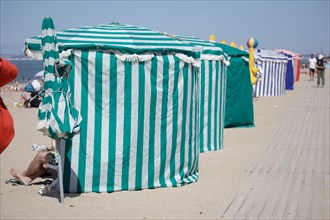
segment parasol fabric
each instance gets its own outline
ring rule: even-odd
[[[45,83],[44,84],[45,94],[39,107],[38,115],[39,121],[37,129],[52,138],[57,138],[66,139],[73,136],[78,133],[80,129],[79,125],[81,121],[81,117],[70,101],[70,88],[67,79],[70,69],[70,62],[67,60],[60,60],[54,24],[52,19],[48,17],[45,17],[42,23],[42,50],[43,54],[44,74]]]

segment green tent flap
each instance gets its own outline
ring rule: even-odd
[[[218,46],[222,48],[223,52],[227,54],[230,58],[230,64],[227,69],[226,95],[225,120],[224,124],[225,128],[240,127],[254,127],[254,121],[253,98],[253,90],[250,78],[249,63],[243,58],[248,58],[249,54],[245,51],[224,44],[214,43]]]
[[[214,44],[220,47],[221,49],[222,47],[223,52],[227,54],[228,56],[233,57],[247,57],[247,58],[249,57],[249,53],[243,50],[239,49],[236,48],[225,44],[215,43]]]

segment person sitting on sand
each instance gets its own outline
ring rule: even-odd
[[[56,166],[58,162],[57,159],[57,154],[54,150],[54,146],[50,148],[42,149],[42,151],[38,151],[34,158],[30,163],[26,170],[22,171],[18,171],[20,170],[14,168],[10,169],[10,172],[13,177],[22,185],[29,185],[33,182],[32,181],[46,173],[47,168],[47,164],[51,164]]]

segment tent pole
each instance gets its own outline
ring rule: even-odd
[[[60,202],[63,203],[64,203],[64,198],[63,181],[63,165],[61,155],[60,140],[59,138],[56,138],[56,151],[58,158],[58,178],[57,178],[60,194]]]

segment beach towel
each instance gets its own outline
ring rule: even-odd
[[[1,97],[0,98],[0,154],[5,150],[10,143],[14,136],[14,125],[13,120]],[[14,79],[15,79],[18,74],[18,71],[15,65],[1,58],[0,61],[0,87],[4,86],[5,85]]]

